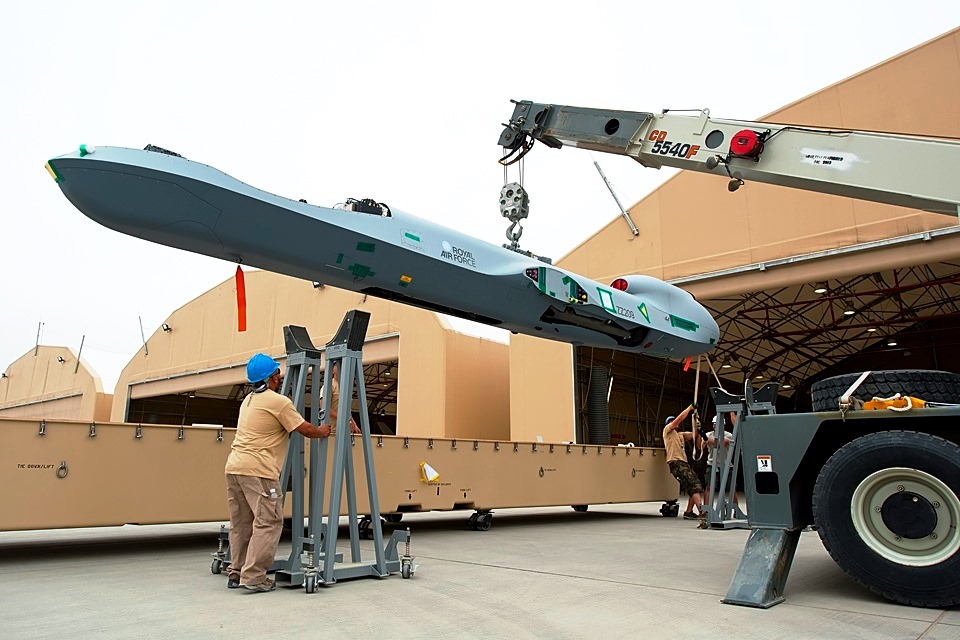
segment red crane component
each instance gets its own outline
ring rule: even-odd
[[[736,133],[731,140],[730,147],[730,152],[735,156],[753,158],[758,157],[763,150],[763,142],[760,134],[747,128]]]

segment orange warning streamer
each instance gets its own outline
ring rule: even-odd
[[[240,266],[238,265],[235,276],[236,284],[237,306],[238,332],[246,332],[246,298],[244,274]]]

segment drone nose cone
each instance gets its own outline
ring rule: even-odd
[[[688,311],[691,320],[696,328],[696,342],[706,346],[706,351],[712,349],[719,341],[720,332],[718,324],[711,314],[702,305],[696,304],[696,307]]]
[[[109,228],[137,237],[194,251],[208,252],[222,248],[219,238],[213,230],[220,216],[220,210],[154,170],[133,165],[103,161],[95,161],[82,157],[62,157],[49,161],[61,190],[70,202],[91,219]]]
[[[708,338],[713,338],[715,341],[719,339],[719,325],[710,313],[703,309],[702,318],[702,326],[705,333]]]

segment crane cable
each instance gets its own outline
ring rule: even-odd
[[[500,158],[498,162],[505,167],[513,164],[521,160],[532,148],[535,142],[535,138],[525,133],[521,133],[514,144],[510,147],[508,152],[504,156]],[[516,154],[516,157],[510,157]]]

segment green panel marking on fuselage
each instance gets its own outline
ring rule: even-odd
[[[364,278],[370,276],[374,276],[375,274],[368,265],[354,264],[347,269],[353,274],[354,278]]]
[[[638,306],[638,310],[648,323],[650,322],[649,314],[645,304],[646,303],[642,303]]]
[[[339,253],[337,258],[336,260],[336,264],[341,264],[343,260],[344,256],[344,254],[343,253]]]
[[[668,317],[670,317],[671,326],[688,331],[696,332],[699,328],[698,324],[686,319],[681,318],[672,314]]]
[[[368,252],[373,253],[375,250],[375,244],[373,243],[362,242],[358,242],[356,248],[359,251],[364,252]]]
[[[613,296],[611,291],[602,289],[598,287],[597,290],[602,307],[609,312],[616,314],[617,312],[616,306],[613,301]]]

